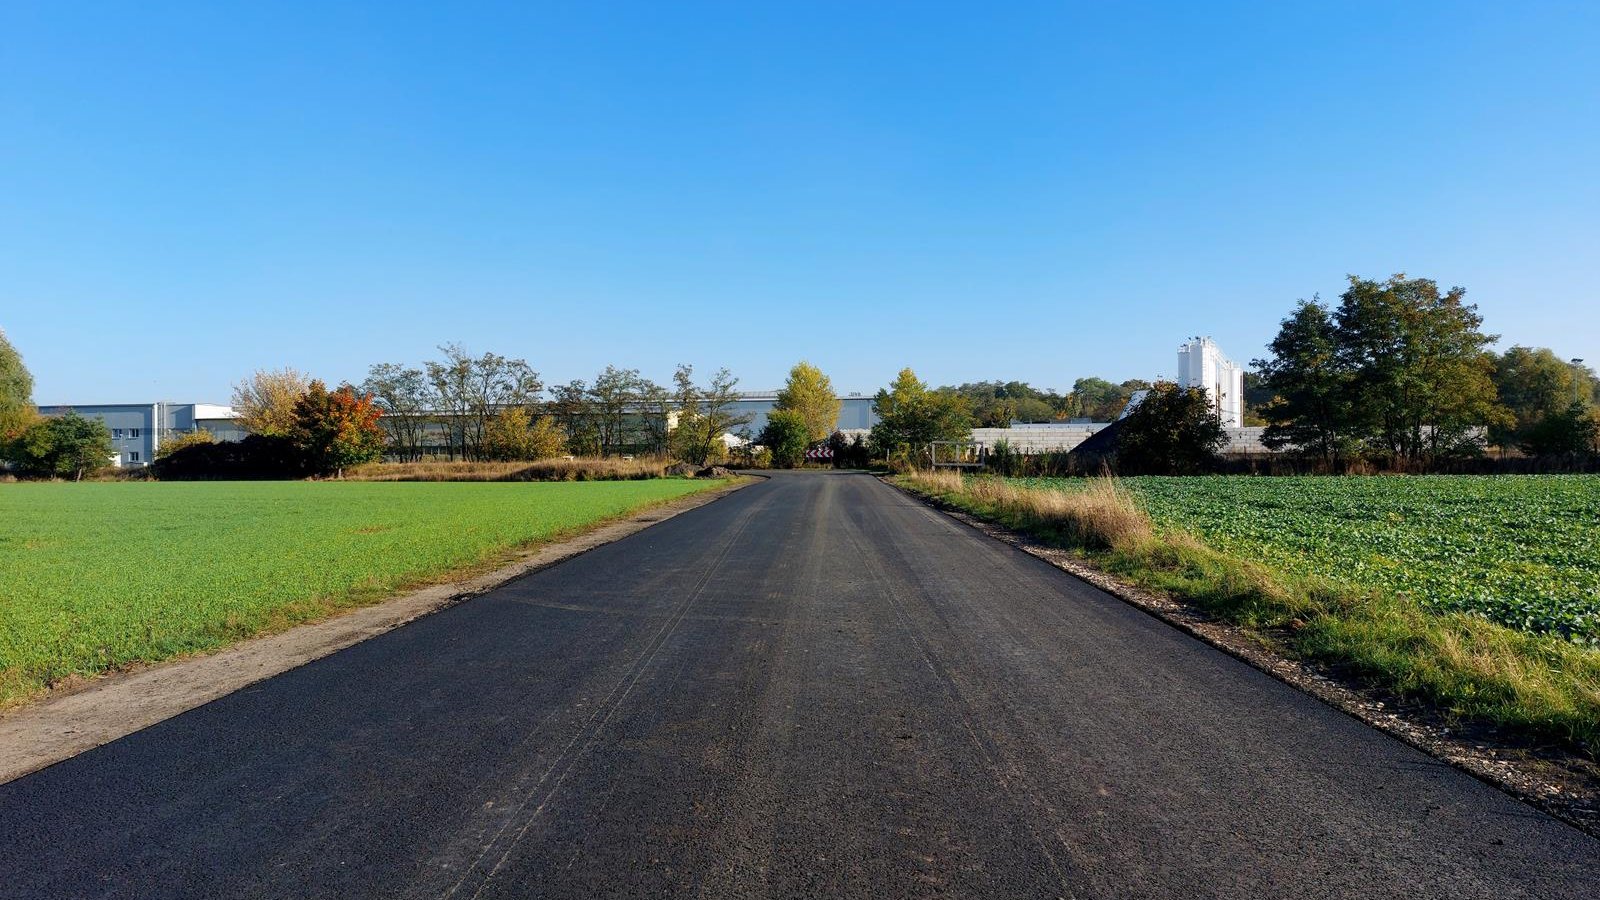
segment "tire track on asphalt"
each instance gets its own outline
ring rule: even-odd
[[[785,786],[786,755],[782,746],[766,747],[791,734],[797,713],[795,704],[804,681],[794,650],[797,635],[803,641],[812,622],[816,599],[820,596],[824,556],[818,551],[827,539],[828,518],[834,504],[835,484],[826,484],[818,498],[809,498],[796,517],[809,523],[806,545],[793,556],[806,562],[800,589],[794,592],[771,650],[772,662],[760,686],[759,707],[729,751],[740,763],[725,803],[720,826],[730,845],[727,862],[710,871],[697,892],[702,897],[739,896],[749,884],[739,876],[755,879],[770,892],[778,817]]]
[[[660,650],[713,579],[754,518],[770,504],[770,497],[764,496],[742,513],[735,528],[730,531],[696,583],[694,589],[676,606],[668,619],[647,642],[641,654],[533,784],[530,793],[517,803],[496,835],[484,846],[458,880],[440,896],[446,898],[457,897],[471,884],[469,897],[477,898],[492,881],[548,806],[557,796],[574,766],[590,753],[607,725],[654,662]],[[495,861],[485,870],[485,863],[492,855]],[[537,799],[533,809],[527,807]]]
[[[1048,865],[1065,898],[1072,900],[1078,897],[1066,866],[1051,847],[1052,843],[1060,845],[1060,850],[1070,859],[1073,848],[1053,828],[1048,839],[1038,828],[1037,821],[1055,821],[1055,810],[1042,796],[1027,787],[1025,776],[1011,760],[1006,759],[997,740],[980,724],[971,704],[946,666],[937,660],[907,611],[910,598],[902,582],[890,576],[881,548],[868,545],[862,538],[862,526],[850,520],[847,537],[862,563],[862,567],[886,598],[906,639],[955,711],[964,735],[994,782],[1004,793],[1032,811],[1033,815],[1015,816]],[[876,529],[880,534],[892,534],[895,530],[885,527]],[[887,491],[886,487],[873,481],[873,489]],[[872,507],[868,506],[869,513],[882,520]]]

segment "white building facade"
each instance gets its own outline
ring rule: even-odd
[[[1202,387],[1207,392],[1225,428],[1242,428],[1244,415],[1244,368],[1230,360],[1210,337],[1195,337],[1178,348],[1178,384],[1182,387]]]

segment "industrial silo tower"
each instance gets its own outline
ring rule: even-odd
[[[1210,337],[1194,337],[1178,349],[1178,381],[1181,387],[1205,387],[1224,427],[1238,428],[1243,426],[1243,368],[1226,357]]]

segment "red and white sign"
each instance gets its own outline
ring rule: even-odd
[[[811,448],[806,451],[804,455],[807,460],[831,460],[834,455],[832,447],[825,444],[820,446]]]

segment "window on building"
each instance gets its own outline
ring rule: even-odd
[[[134,439],[141,438],[141,429],[137,428],[129,428],[129,437]]]
[[[140,452],[134,451],[129,453],[129,462],[140,462]]]
[[[123,439],[123,429],[119,428],[112,428],[112,435],[113,439]]]

